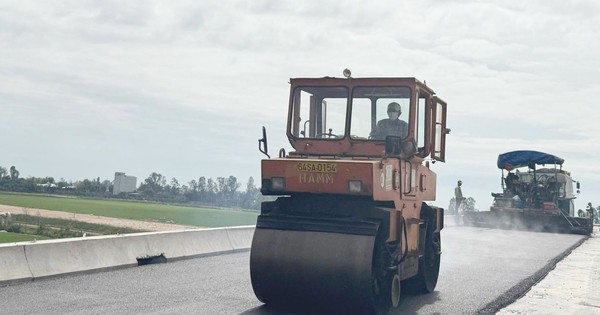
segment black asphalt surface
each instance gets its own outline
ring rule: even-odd
[[[205,257],[89,274],[71,275],[0,287],[0,311],[4,314],[283,314],[296,314],[292,311],[283,312],[266,307],[254,297],[249,276],[249,250],[237,253]],[[442,233],[443,254],[439,281],[436,290],[432,294],[416,296],[402,296],[399,314],[490,314],[515,300],[553,267],[555,263],[583,241],[584,237],[577,235],[498,230],[456,226],[447,226]]]

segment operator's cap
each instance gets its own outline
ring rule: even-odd
[[[401,112],[401,109],[400,104],[399,104],[396,102],[392,102],[388,104],[387,112]]]

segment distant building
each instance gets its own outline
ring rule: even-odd
[[[128,176],[123,172],[115,172],[115,176],[113,184],[113,195],[117,195],[124,192],[134,192],[136,189],[136,184],[137,178],[133,176]]]
[[[38,187],[55,188],[58,187],[56,184],[52,183],[45,183],[43,184],[36,184],[37,188]]]

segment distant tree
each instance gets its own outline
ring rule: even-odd
[[[207,202],[208,198],[208,191],[206,178],[203,176],[198,179],[198,195],[196,199],[194,200],[202,202]]]
[[[161,174],[156,172],[152,172],[149,177],[145,179],[145,183],[149,185],[154,188],[157,187],[163,188],[166,184],[166,178]]]
[[[85,179],[82,181],[76,182],[75,187],[77,191],[84,193],[88,193],[93,192],[93,183],[89,179]]]
[[[227,190],[232,193],[237,191],[241,185],[237,180],[238,179],[234,176],[229,176],[228,180],[227,181],[227,185],[228,189]]]
[[[227,191],[228,187],[227,186],[226,178],[224,177],[217,177],[216,182],[216,197],[215,201],[218,205],[222,206],[226,205],[227,201],[226,202]]]
[[[225,192],[227,188],[226,183],[226,179],[223,177],[217,177],[216,182],[217,180],[217,193],[221,194],[221,196]]]
[[[216,188],[216,198],[215,202],[219,205],[224,206],[233,206],[237,204],[236,192],[240,185],[237,181],[237,178],[234,176],[229,176],[228,178],[222,177],[217,177]]]
[[[199,178],[198,183],[198,191],[201,193],[203,193],[207,191],[207,185],[206,178],[203,176]]]
[[[455,214],[457,210],[456,207],[456,198],[454,197],[452,197],[449,202],[448,209],[447,207],[448,214]]]
[[[465,198],[461,203],[460,205],[460,209],[456,209],[456,201],[455,197],[452,197],[449,202],[448,211],[449,214],[456,214],[457,211],[463,212],[466,211],[478,211],[475,207],[476,201],[474,198],[470,197]]]
[[[191,190],[189,186],[185,185],[182,185],[180,189],[181,189],[181,193],[183,193],[187,192]]]
[[[89,195],[101,195],[106,192],[106,187],[100,182],[100,178],[87,179],[83,179],[85,180],[75,182],[74,186],[76,191],[80,194]]]
[[[58,187],[62,192],[69,193],[69,190],[65,190],[69,187],[73,186],[73,184],[72,182],[68,182],[63,178],[62,178],[56,183]]]
[[[113,188],[113,182],[108,180],[104,180],[103,182],[102,180],[101,186],[103,190],[104,193],[110,193],[112,196]]]
[[[40,182],[38,183],[44,184],[48,183],[53,184],[55,183],[55,181],[53,177],[47,177],[43,178],[39,178],[39,180],[36,180]]]
[[[219,177],[216,180],[202,176],[196,180],[192,180],[186,185],[181,185],[176,178],[172,178],[168,186],[166,177],[159,173],[153,171],[140,185],[136,194],[120,194],[118,198],[146,199],[165,202],[176,202],[180,203],[193,202],[199,202],[216,205],[232,207],[240,207],[246,209],[260,209],[260,203],[264,199],[251,176],[248,180],[245,191],[238,191],[242,185],[235,176]],[[52,177],[36,177],[20,178],[20,173],[13,165],[9,170],[0,166],[0,190],[4,191],[27,192],[38,192],[90,196],[108,198],[113,198],[113,183],[109,180],[103,180],[99,177],[71,182],[61,178],[57,181]]]
[[[20,174],[18,170],[17,170],[15,166],[11,166],[10,169],[10,177],[13,181],[18,179]]]
[[[246,187],[246,191],[254,190],[257,189],[255,183],[255,182],[252,176],[250,176],[247,182]]]
[[[181,187],[177,179],[173,177],[171,181],[170,187],[171,191],[172,194],[177,195],[181,192]]]
[[[191,191],[197,192],[198,190],[198,183],[194,179],[189,182],[188,183],[190,192]]]
[[[198,200],[199,193],[198,190],[198,186],[197,181],[193,179],[189,183],[188,181],[188,186],[184,185],[182,188],[182,191],[186,202],[192,202]]]
[[[238,196],[237,191],[241,185],[237,180],[238,179],[234,176],[229,176],[229,177],[226,181],[225,201],[225,205],[232,206],[239,206],[239,198],[235,198]]]
[[[216,202],[216,195],[218,190],[217,185],[213,179],[209,178],[207,181],[206,197],[205,202],[212,203]]]
[[[467,211],[477,211],[477,209],[475,207],[476,201],[474,198],[470,197],[469,197],[463,202],[464,204],[464,209]]]
[[[245,209],[260,209],[260,198],[261,196],[260,191],[255,185],[253,177],[250,177],[246,185],[246,191],[242,199],[241,207]]]
[[[14,181],[14,191],[27,192],[36,192],[35,178],[31,177],[25,179],[19,178],[18,180]]]
[[[157,195],[163,191],[166,184],[166,180],[164,176],[159,173],[153,172],[143,182],[138,189],[139,193],[148,198],[154,199]]]

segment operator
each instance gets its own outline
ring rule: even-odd
[[[408,124],[404,121],[399,119],[401,112],[401,106],[396,102],[392,102],[388,104],[387,113],[389,118],[386,118],[379,121],[376,126],[372,131],[370,135],[371,139],[381,140],[385,140],[386,136],[390,135],[393,136],[398,136],[402,138],[407,137],[408,133]]]

